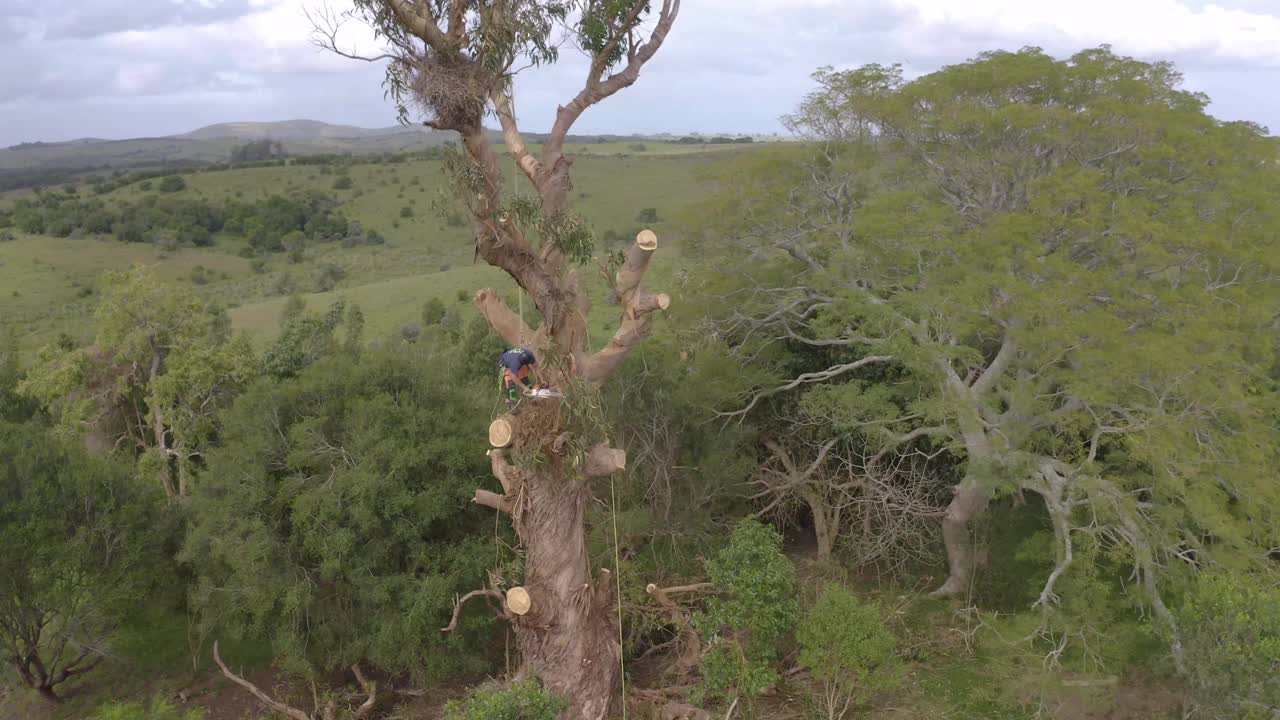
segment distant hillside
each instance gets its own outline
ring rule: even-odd
[[[336,125],[313,120],[297,119],[277,122],[233,122],[210,125],[175,137],[199,140],[208,140],[233,138],[250,140],[267,138],[284,142],[291,141],[308,141],[326,139],[350,139],[375,137],[413,132],[427,134],[426,130],[398,126],[376,129],[370,129],[344,125]]]
[[[206,126],[183,134],[164,137],[115,140],[84,138],[62,142],[29,142],[0,150],[0,192],[24,187],[58,184],[84,173],[134,169],[191,167],[229,161],[233,149],[250,141],[268,139],[282,143],[287,155],[347,154],[358,155],[415,151],[438,147],[458,137],[455,133],[428,129],[422,126],[395,126],[371,129],[304,119],[279,122],[230,122]],[[657,140],[656,136],[622,135],[570,135],[568,142],[576,144]],[[526,141],[533,143],[544,141],[546,134],[526,133]],[[491,129],[490,136],[494,143],[502,143],[501,133]]]

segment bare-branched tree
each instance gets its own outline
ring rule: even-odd
[[[499,417],[489,439],[501,448],[491,453],[492,467],[503,492],[477,491],[475,502],[510,515],[526,555],[526,574],[516,608],[509,588],[503,607],[517,637],[525,673],[537,675],[549,690],[572,701],[566,719],[597,720],[606,716],[619,684],[621,648],[608,569],[593,578],[585,543],[584,512],[592,481],[624,469],[626,454],[608,444],[593,395],[646,333],[654,314],[669,307],[670,297],[645,291],[641,285],[658,240],[652,232],[642,232],[612,273],[613,289],[622,311],[614,336],[594,353],[587,350],[588,299],[571,264],[591,257],[590,235],[584,222],[568,208],[573,158],[564,152],[567,134],[584,111],[636,82],[643,67],[660,49],[680,11],[680,0],[355,0],[353,11],[312,13],[317,44],[350,58],[387,62],[386,85],[406,120],[413,108],[423,111],[428,127],[460,133],[465,154],[447,163],[473,221],[477,256],[507,272],[530,298],[542,321],[535,333],[491,288],[478,291],[474,302],[493,329],[510,344],[528,347],[539,357],[540,379],[561,390],[565,399],[530,402],[518,414]],[[539,152],[528,147],[517,120],[512,78],[523,68],[556,61],[563,43],[574,42],[589,58],[582,88],[557,111]],[[489,113],[497,119],[506,147],[534,193],[508,198],[499,157],[482,123]],[[340,44],[340,25],[349,18],[371,25],[384,47],[364,56]]]

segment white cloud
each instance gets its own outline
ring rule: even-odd
[[[1213,3],[1198,9],[1178,0],[1073,0],[1069,3],[1030,2],[1015,0],[893,0],[893,6],[913,16],[905,31],[906,43],[922,53],[941,38],[971,34],[990,35],[1028,44],[1052,44],[1079,47],[1110,43],[1122,52],[1146,56],[1192,55],[1280,67],[1280,14],[1228,8]]]
[[[686,131],[765,132],[779,130],[778,117],[792,109],[809,87],[808,76],[819,65],[851,67],[870,62],[902,62],[915,74],[965,60],[985,50],[1036,45],[1060,56],[1107,42],[1122,54],[1176,61],[1193,89],[1209,92],[1220,114],[1280,126],[1280,101],[1268,88],[1280,86],[1280,0],[688,0],[664,48],[645,69],[636,85],[583,115],[577,129],[583,132]],[[373,126],[392,124],[395,112],[382,97],[381,68],[324,53],[311,46],[303,5],[314,7],[325,0],[0,0],[0,66],[20,71],[0,73],[0,144],[91,135],[150,135],[183,131],[209,122],[303,117]],[[583,61],[568,51],[559,65],[522,74],[517,83],[521,122],[530,130],[547,130],[556,108],[582,86]],[[343,33],[343,46],[370,53],[378,46],[368,29],[353,23]],[[328,0],[342,10],[350,0]]]

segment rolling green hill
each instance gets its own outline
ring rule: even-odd
[[[470,227],[459,219],[447,220],[439,211],[445,193],[440,163],[416,158],[407,162],[354,164],[341,172],[352,181],[350,189],[334,189],[336,174],[329,166],[297,164],[184,173],[185,189],[163,197],[200,199],[218,206],[231,201],[246,202],[316,190],[336,198],[341,215],[386,238],[385,244],[347,247],[335,242],[310,244],[296,264],[281,252],[246,258],[246,240],[222,232],[210,247],[177,246],[166,249],[151,243],[121,243],[109,235],[59,238],[13,232],[15,240],[0,243],[0,326],[12,326],[26,355],[63,332],[85,342],[103,271],[147,263],[169,281],[191,284],[201,295],[230,309],[235,326],[261,339],[273,335],[286,296],[301,292],[317,310],[341,296],[360,305],[368,318],[370,337],[396,332],[402,325],[416,321],[425,300],[436,296],[450,304],[469,304],[470,293],[484,285],[512,288],[505,276],[474,260]],[[652,207],[659,221],[651,224],[666,241],[656,273],[666,276],[679,247],[668,219],[710,189],[700,172],[722,157],[696,146],[648,142],[641,152],[635,142],[576,146],[574,206],[594,226],[599,251],[623,246],[641,226],[639,211]],[[100,196],[109,205],[143,203],[156,194],[151,183],[135,182]],[[320,280],[325,275],[340,278],[332,289]],[[593,267],[582,272],[590,283],[599,278]],[[80,197],[94,197],[81,185]]]

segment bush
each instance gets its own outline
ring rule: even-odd
[[[438,298],[432,298],[424,304],[421,316],[423,326],[431,326],[440,324],[446,313],[446,308],[442,301]]]
[[[143,191],[150,191],[152,188],[152,182],[148,180],[149,181],[144,181],[139,184],[139,189]]]
[[[213,245],[213,236],[206,227],[198,226],[189,226],[179,231],[179,241],[183,243],[188,243],[196,247],[207,247]]]
[[[3,230],[5,231],[0,231],[0,242],[8,242],[16,240],[16,236],[13,232],[8,230]]]
[[[325,264],[321,269],[317,276],[317,286],[320,292],[327,292],[335,289],[338,283],[346,277],[346,271],[337,265],[329,264]]]
[[[901,668],[895,653],[895,637],[882,625],[880,611],[873,605],[861,603],[843,587],[832,585],[824,590],[815,606],[809,610],[797,628],[796,634],[800,649],[799,663],[809,669],[823,691],[814,695],[823,717],[834,720],[842,719],[851,705],[863,698],[868,691],[891,687],[898,683]]]
[[[737,524],[727,546],[706,563],[708,579],[720,590],[694,618],[694,625],[708,644],[703,663],[703,683],[696,693],[698,698],[739,698],[745,715],[752,715],[754,698],[777,683],[774,667],[778,643],[793,627],[799,613],[795,569],[782,551],[782,538],[774,528],[748,517]]]
[[[407,323],[400,328],[399,333],[402,340],[408,343],[416,343],[422,332],[421,326],[415,323]]]
[[[1280,586],[1273,579],[1220,571],[1200,575],[1185,600],[1179,616],[1191,687],[1199,717],[1211,718],[1224,717],[1268,717],[1265,712],[1252,716],[1248,712],[1280,707],[1280,646]]]
[[[555,720],[569,705],[567,701],[552,696],[544,690],[532,679],[512,684],[509,689],[472,691],[462,700],[451,701],[445,706],[444,720]]]
[[[628,145],[628,149],[635,152],[647,152],[647,146],[642,143],[633,143]]]
[[[266,258],[254,258],[250,263],[251,270],[256,274],[262,274],[266,272]]]
[[[413,210],[410,206],[406,205],[401,208],[400,213],[400,217],[405,218],[411,218],[414,214]]]
[[[351,189],[353,186],[353,181],[349,176],[343,175],[336,178],[331,187],[336,190],[342,190]]]
[[[187,187],[185,181],[181,176],[175,175],[170,175],[161,179],[157,187],[158,191],[170,193],[182,191]]]
[[[211,280],[207,269],[197,264],[190,272],[190,280],[194,285],[201,286],[205,285]]]
[[[638,214],[636,220],[642,223],[654,223],[659,222],[659,217],[656,208],[643,208]]]

